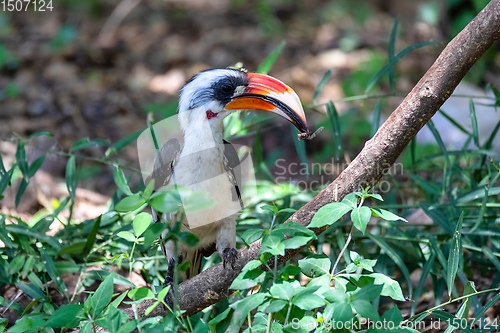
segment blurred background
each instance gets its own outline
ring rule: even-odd
[[[148,113],[155,122],[175,113],[179,90],[188,79],[202,69],[240,65],[254,72],[272,51],[286,43],[269,73],[290,85],[301,96],[311,128],[326,126],[328,130],[305,145],[308,158],[316,162],[331,162],[333,145],[337,146],[324,103],[334,101],[338,113],[342,153],[335,158],[342,161],[353,159],[370,135],[374,109],[378,102],[382,120],[395,108],[433,62],[446,43],[468,23],[486,4],[488,0],[448,0],[436,1],[392,0],[351,1],[245,0],[157,0],[85,1],[55,0],[47,3],[46,11],[0,11],[0,140],[11,141],[17,135],[25,137],[41,131],[52,132],[54,137],[39,137],[28,151],[28,160],[33,162],[44,150],[67,151],[77,139],[104,140],[110,144],[146,128]],[[263,159],[271,162],[282,156],[300,163],[287,123],[271,117],[280,129],[271,133],[247,131],[246,144],[262,142]],[[110,196],[113,192],[113,180],[110,168],[84,159],[78,171],[79,186]],[[487,82],[500,86],[498,46],[488,51],[466,78],[480,93]],[[408,47],[415,48],[398,61],[392,80],[383,75],[367,92],[368,83],[387,64],[389,45],[395,54]],[[67,157],[50,153],[41,168],[51,175],[63,179]],[[123,165],[138,168],[136,144],[130,144],[114,157]],[[82,151],[88,157],[101,158],[106,150],[105,145]],[[13,157],[15,145],[9,146],[4,142],[0,148],[3,154]],[[327,80],[320,94],[312,101],[316,90],[324,75]],[[391,44],[391,33],[397,21],[398,25]],[[463,104],[468,119],[468,103],[466,99]],[[416,46],[429,41],[435,44]]]

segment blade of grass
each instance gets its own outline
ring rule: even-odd
[[[464,213],[463,210],[457,223],[453,237],[450,244],[450,251],[447,264],[447,278],[448,294],[450,298],[454,287],[454,283],[457,272],[461,254],[462,252],[462,244],[461,235]]]
[[[143,130],[139,130],[121,139],[115,143],[110,146],[106,151],[105,153],[105,157],[107,158],[117,153],[134,141],[142,134]]]
[[[381,114],[381,100],[379,99],[376,104],[374,111],[373,119],[372,121],[371,128],[370,137],[373,137],[377,131],[379,127]]]
[[[457,122],[450,116],[441,109],[440,108],[438,112],[440,113],[449,121],[458,129],[462,132],[468,135],[471,135],[471,133]]]
[[[414,299],[417,300],[419,299],[422,293],[425,281],[432,267],[435,260],[436,256],[434,252],[431,252],[431,254],[429,258],[424,265],[419,282],[414,294]],[[415,300],[414,302],[411,309],[411,316],[415,315],[416,308],[418,303]]]
[[[388,60],[390,64],[393,61],[395,52],[395,44],[399,22],[399,18],[396,18],[394,22],[393,29],[392,29],[389,43],[388,48]],[[390,88],[391,88],[391,92],[395,92],[395,71],[394,66],[392,66],[388,69]]]
[[[442,152],[445,159],[445,164],[443,170],[443,177],[444,181],[442,190],[444,195],[450,187],[451,173],[449,171],[451,164],[449,155],[440,135],[431,119],[427,124],[433,135],[434,136],[439,147]],[[452,199],[454,197],[449,194],[448,198]]]
[[[102,215],[99,215],[93,225],[92,229],[87,238],[87,240],[83,250],[84,257],[88,256],[88,255],[92,249],[96,239],[96,236],[100,226]]]
[[[261,64],[257,69],[257,73],[266,74],[268,73],[279,56],[286,45],[286,41],[282,41],[268,56]]]
[[[378,245],[396,264],[401,270],[407,282],[409,291],[409,297],[412,298],[413,293],[413,289],[410,277],[409,271],[403,260],[397,251],[390,247],[388,243],[380,237],[369,233],[367,233],[368,237]]]
[[[470,99],[469,102],[470,117],[471,119],[472,129],[473,133],[472,133],[476,147],[480,148],[478,128],[476,113],[473,99]]]
[[[375,83],[377,83],[382,76],[392,68],[393,68],[398,61],[412,51],[412,50],[426,46],[439,44],[440,43],[429,41],[425,41],[427,42],[422,42],[411,45],[401,51],[386,65],[370,80],[365,91],[367,93],[373,87]]]
[[[491,261],[498,271],[500,271],[500,260],[495,256],[491,250],[491,249],[486,246],[483,246],[482,248],[483,252],[486,256]]]
[[[67,163],[66,170],[66,183],[69,194],[72,200],[74,201],[76,193],[76,167],[75,156],[73,155],[72,154]]]
[[[489,137],[485,143],[482,148],[486,150],[487,150],[491,149],[493,141],[495,138],[500,128],[500,120],[496,125],[494,129]]]
[[[23,176],[23,178],[28,184],[29,180],[29,170],[28,163],[26,157],[25,147],[23,141],[19,141],[16,152],[16,158],[17,164]]]
[[[318,84],[314,93],[312,101],[313,101],[313,104],[317,104],[317,99],[321,93],[329,79],[331,74],[331,70],[327,70],[322,78]]]
[[[296,131],[295,127],[292,126],[294,125],[290,125],[292,135],[294,143],[295,148],[300,159],[302,163],[304,163],[308,164],[308,161],[305,148],[305,140],[299,140]],[[306,168],[306,177],[309,177],[309,168]]]
[[[424,211],[433,221],[435,223],[445,230],[448,235],[453,236],[454,232],[454,227],[452,222],[439,210],[425,202],[421,202],[419,205]]]
[[[340,127],[340,123],[338,113],[333,103],[331,101],[327,103],[327,111],[328,115],[332,128],[335,137],[334,152],[335,159],[338,159],[341,151],[342,149],[342,137]]]

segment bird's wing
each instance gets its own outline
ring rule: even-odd
[[[154,164],[152,176],[155,182],[155,190],[163,186],[167,185],[170,181],[173,173],[174,167],[178,160],[181,149],[180,143],[176,138],[172,138],[160,149],[157,156],[154,161]]]
[[[151,180],[155,180],[154,186],[154,190],[156,190],[163,186],[167,185],[170,181],[172,177],[174,168],[178,160],[180,154],[181,148],[180,144],[178,140],[172,137],[167,143],[163,145],[154,161],[153,171],[151,175],[146,179],[146,186]],[[152,213],[154,221],[158,221],[159,217],[153,209]]]
[[[233,145],[225,140],[223,140],[224,146],[224,168],[232,183],[234,184],[235,192],[233,192],[233,200],[240,200],[240,205],[243,209],[243,203],[241,197],[241,193],[240,188],[242,180],[241,169],[237,168],[240,164],[240,160],[238,156],[237,152]],[[237,196],[235,198],[234,194]]]

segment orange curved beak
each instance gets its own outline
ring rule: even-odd
[[[230,110],[258,110],[269,111],[277,114],[288,120],[297,128],[300,133],[309,133],[307,125],[306,117],[299,98],[293,90],[282,82],[270,76],[256,73],[247,73],[249,81],[247,87],[242,87],[242,91],[237,91],[229,103],[225,104],[225,109]]]

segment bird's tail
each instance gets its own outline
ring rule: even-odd
[[[200,273],[201,269],[201,265],[203,256],[202,251],[198,250],[196,250],[194,254],[189,268],[187,272],[187,279],[188,279]]]

